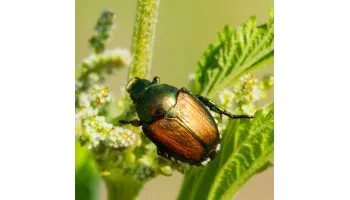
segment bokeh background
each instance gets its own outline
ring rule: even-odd
[[[161,81],[179,87],[187,86],[189,74],[195,72],[197,68],[197,63],[203,53],[209,44],[216,41],[217,32],[221,30],[227,23],[232,27],[236,27],[243,23],[252,15],[256,15],[259,23],[264,23],[268,21],[268,7],[273,4],[273,0],[178,0],[174,1],[166,0],[161,0],[153,55],[151,77],[156,75],[161,77]],[[107,8],[112,10],[117,16],[117,27],[113,32],[112,42],[108,43],[107,48],[113,48],[117,47],[130,48],[131,46],[133,26],[136,9],[136,0],[76,0],[75,11],[75,56],[77,64],[92,52],[88,47],[88,40],[93,32],[93,28],[102,10]],[[176,173],[171,177],[159,177],[148,182],[145,186],[140,195],[140,200],[154,200],[175,199],[180,188],[182,180],[182,174]],[[252,178],[243,188],[238,194],[235,199],[240,200],[273,200],[273,177],[274,179],[273,167],[266,171]],[[117,96],[121,94],[121,86],[126,84],[126,68],[117,74],[107,78],[107,85],[113,94]],[[260,78],[263,74],[273,74],[273,63],[265,66],[254,74]],[[106,200],[106,192],[102,183],[99,196],[101,200]],[[268,94],[266,101],[273,101],[273,91]]]

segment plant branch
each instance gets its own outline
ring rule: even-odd
[[[160,0],[138,0],[137,5],[137,9],[136,18],[134,26],[134,31],[132,48],[133,58],[128,77],[129,80],[134,77],[144,78],[148,78],[151,64],[152,52],[157,21],[159,4]]]

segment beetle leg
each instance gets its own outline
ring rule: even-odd
[[[119,120],[119,123],[124,124],[130,124],[137,127],[140,126],[144,125],[143,124],[142,121],[134,119],[134,120],[129,121],[125,120]]]
[[[160,82],[160,78],[157,76],[155,76],[152,81],[152,84],[159,84]]]
[[[222,109],[217,106],[214,102],[207,98],[199,95],[195,95],[198,99],[212,111],[217,113],[221,115],[219,116],[225,115],[231,118],[237,119],[240,118],[253,118],[253,116],[249,115],[234,115],[225,110]]]
[[[157,152],[158,156],[165,157],[163,158],[168,158],[169,160],[169,155],[168,154],[163,151],[165,150],[160,149],[162,148],[157,147]]]

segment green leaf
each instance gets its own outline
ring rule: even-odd
[[[99,184],[99,175],[91,157],[91,153],[85,148],[80,146],[79,142],[76,139],[75,146],[75,199],[78,200],[93,200],[97,199]]]
[[[248,136],[244,138],[244,140],[240,142],[226,162],[221,168],[215,178],[215,180],[210,190],[208,199],[229,199],[255,174],[267,168],[269,164],[266,164],[273,155],[274,149],[274,109],[272,108],[268,114],[264,114],[263,110],[258,110],[254,116],[254,119],[250,127]]]
[[[265,163],[261,168],[256,171],[256,173],[261,173],[265,171],[267,169],[274,166],[272,162],[269,161]]]
[[[179,200],[185,200],[208,199],[208,195],[212,199],[221,199],[225,194],[225,198],[231,198],[250,177],[255,174],[263,171],[272,165],[268,162],[273,152],[273,104],[257,111],[252,121],[247,119],[233,120],[229,120],[226,128],[223,132],[223,137],[221,143],[221,150],[213,161],[208,165],[204,167],[193,167],[185,173],[184,179],[181,191],[178,197]],[[264,111],[267,107],[269,114],[266,115]],[[249,174],[242,175],[245,169]],[[241,174],[235,175],[238,169]],[[225,180],[226,177],[231,177],[231,179]],[[265,152],[265,147],[268,152]],[[253,168],[248,167],[253,166]],[[234,176],[229,176],[230,174]]]
[[[209,97],[214,97],[216,93],[229,86],[245,73],[253,70],[261,66],[273,58],[274,52],[274,17],[273,6],[272,6],[269,13],[270,17],[269,23],[257,26],[255,16],[250,17],[248,21],[235,30],[227,26],[218,34],[217,45],[210,44],[199,63],[199,67],[196,74],[195,85],[195,93],[198,94]]]

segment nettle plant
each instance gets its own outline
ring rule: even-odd
[[[226,26],[218,35],[217,43],[209,45],[198,65],[197,71],[191,77],[187,89],[193,93],[214,99],[221,108],[235,114],[245,114],[254,115],[254,119],[233,119],[211,112],[217,124],[221,139],[221,149],[210,163],[204,166],[194,166],[175,161],[158,156],[155,144],[145,137],[141,128],[128,125],[121,125],[119,120],[130,120],[137,119],[135,107],[128,94],[123,94],[121,98],[114,98],[103,84],[105,77],[123,67],[129,67],[128,80],[137,77],[150,80],[152,49],[155,33],[159,0],[138,0],[137,11],[133,40],[132,53],[128,50],[119,48],[109,50],[105,50],[105,43],[110,37],[115,23],[114,14],[110,11],[103,11],[95,27],[96,33],[89,42],[95,53],[85,59],[76,68],[75,102],[76,124],[76,199],[95,199],[97,195],[99,175],[104,180],[108,194],[108,199],[136,199],[144,184],[151,179],[160,175],[171,176],[174,171],[178,171],[184,174],[182,186],[178,196],[179,200],[212,199],[231,199],[250,178],[272,166],[270,161],[274,152],[274,113],[273,102],[259,109],[255,106],[266,95],[266,91],[273,88],[273,76],[267,75],[260,79],[248,73],[273,60],[274,50],[274,18],[273,5],[269,11],[270,18],[268,23],[257,26],[256,17],[250,17],[247,22],[236,29]]]

